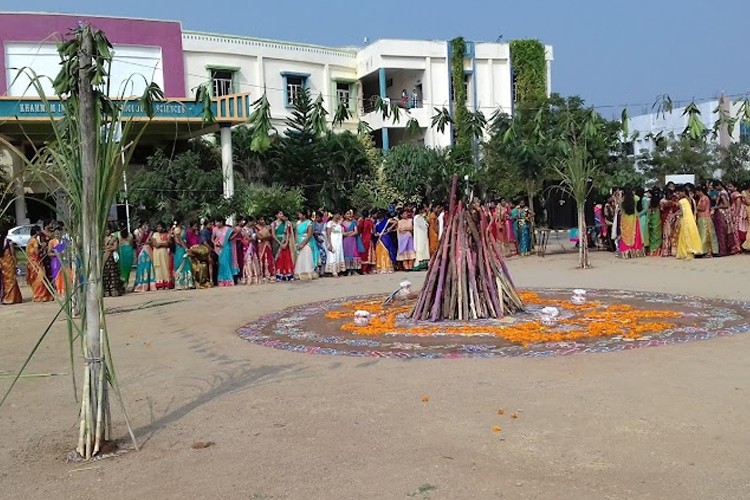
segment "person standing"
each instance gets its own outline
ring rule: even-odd
[[[264,217],[259,217],[257,222],[256,231],[258,246],[259,275],[263,282],[275,282],[275,271],[273,247],[273,235],[271,230],[267,225]]]
[[[317,248],[317,270],[319,276],[323,276],[325,272],[327,257],[326,226],[325,214],[321,211],[313,212],[313,232],[314,242]]]
[[[427,217],[428,229],[429,249],[430,257],[434,256],[437,252],[439,244],[440,234],[438,219],[438,215],[441,210],[440,205],[437,204],[432,207]]]
[[[730,200],[729,195],[721,181],[713,181],[713,186],[717,190],[716,203],[713,213],[713,220],[718,242],[718,255],[725,256],[735,254],[741,252],[740,242],[733,223],[730,211]]]
[[[361,268],[361,257],[358,242],[358,237],[359,233],[356,220],[354,220],[354,214],[352,210],[348,210],[345,214],[342,224],[343,228],[343,243],[345,264],[347,274],[351,274],[355,272],[360,272]]]
[[[298,222],[295,230],[296,236],[296,242],[297,258],[295,266],[295,278],[305,281],[313,280],[318,278],[315,264],[313,260],[313,253],[312,245],[314,244],[313,237],[313,227],[311,222],[303,210],[298,213]]]
[[[277,215],[277,218],[273,225],[273,236],[277,245],[277,249],[275,258],[276,278],[279,281],[294,281],[294,258],[292,248],[294,239],[292,225],[284,213],[280,211]]]
[[[734,183],[727,183],[727,188],[730,198],[730,214],[734,224],[734,229],[737,235],[739,245],[742,247],[746,241],[748,236],[748,231],[750,224],[750,217],[748,217],[748,212],[747,207],[744,203],[743,195]]]
[[[650,206],[648,214],[649,248],[649,256],[660,256],[662,253],[663,239],[663,230],[661,208],[661,191],[653,191],[650,202]]]
[[[381,211],[378,215],[375,225],[375,243],[376,265],[375,269],[378,274],[388,274],[393,273],[393,264],[391,256],[393,252],[393,245],[390,233],[392,223],[391,220],[385,212]]]
[[[126,228],[123,228],[118,235],[119,254],[120,258],[119,262],[120,276],[126,288],[128,287],[133,266],[135,260],[134,243],[134,237],[128,232]]]
[[[223,287],[230,287],[235,285],[234,278],[237,272],[233,265],[233,228],[226,225],[223,217],[216,217],[212,238],[213,247],[218,257],[218,272],[217,276],[218,286]]]
[[[742,203],[746,211],[746,216],[750,225],[750,182],[745,184],[745,185],[741,193],[742,197]],[[746,251],[750,251],[750,227],[748,233],[746,237],[744,242],[742,242],[742,248]]]
[[[105,296],[118,297],[125,294],[125,286],[120,276],[119,259],[119,255],[118,251],[119,247],[118,238],[112,231],[112,227],[108,227],[105,231],[104,250],[103,258],[104,262],[103,279],[104,286],[103,289]]]
[[[696,195],[696,222],[702,245],[701,247],[702,251],[701,253],[707,257],[718,255],[718,245],[717,238],[713,222],[711,216],[711,203],[704,186],[697,186],[695,191]]]
[[[22,295],[16,277],[17,262],[16,257],[16,247],[8,238],[4,230],[0,235],[0,302],[4,305],[18,304],[23,302]]]
[[[375,255],[373,242],[374,228],[374,222],[370,215],[369,211],[363,211],[362,216],[358,224],[358,230],[362,248],[361,256],[362,268],[362,274],[370,274],[373,270],[375,262]]]
[[[170,238],[163,223],[157,223],[155,232],[150,236],[150,243],[152,250],[153,263],[155,274],[155,288],[158,290],[164,290],[173,288],[173,283],[171,273]]]
[[[677,191],[678,201],[680,209],[680,224],[679,235],[677,245],[677,259],[683,259],[690,260],[701,253],[701,241],[697,225],[687,193],[683,187],[682,189]]]
[[[41,230],[39,226],[33,226],[31,230],[31,238],[28,243],[26,248],[27,260],[27,282],[32,290],[34,302],[48,302],[54,300],[52,295],[47,285],[46,272],[44,264],[44,260],[47,252],[47,243],[45,234]]]
[[[639,199],[629,187],[624,190],[619,216],[619,235],[618,248],[619,256],[625,259],[644,256],[644,248],[637,208]]]
[[[186,290],[195,288],[192,267],[188,252],[189,247],[186,238],[187,231],[185,230],[180,221],[173,229],[174,249],[173,259],[174,279],[174,285],[177,290]]]
[[[341,217],[339,213],[335,213],[326,225],[327,258],[325,271],[335,277],[346,271],[346,267],[343,242],[344,229],[341,223]]]
[[[409,217],[409,214],[405,209],[402,213],[402,218],[398,221],[397,226],[398,247],[397,260],[403,266],[403,270],[408,271],[413,270],[416,253],[414,250],[414,226],[412,221]]]
[[[427,206],[423,206],[420,212],[415,215],[413,220],[414,234],[415,264],[414,270],[422,270],[426,269],[430,261],[429,234],[429,227],[427,217],[429,211]]]

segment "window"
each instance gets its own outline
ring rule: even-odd
[[[464,83],[463,81],[464,89],[465,93],[467,97],[467,101],[469,98],[469,83],[471,76],[471,74],[464,74]],[[452,82],[452,77],[451,80],[450,89],[451,101],[455,101],[455,93]]]
[[[285,96],[286,106],[289,107],[293,106],[296,99],[302,89],[306,87],[307,81],[307,75],[291,74],[285,74]]]
[[[350,108],[351,87],[351,83],[341,82],[336,82],[336,92],[337,102],[343,105],[348,108]]]
[[[750,122],[746,121],[741,121],[740,126],[740,144],[750,144]]]
[[[213,97],[219,97],[229,95],[234,93],[234,77],[235,71],[224,69],[211,69],[212,93]]]

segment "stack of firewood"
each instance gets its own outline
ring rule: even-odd
[[[457,199],[457,178],[453,178],[449,208],[438,250],[431,260],[425,283],[411,315],[412,319],[433,321],[444,320],[470,320],[502,317],[513,314],[523,309],[523,304],[516,291],[498,244],[490,234],[488,214],[476,204],[466,206],[463,201]]]

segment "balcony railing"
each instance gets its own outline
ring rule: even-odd
[[[384,99],[388,105],[394,104],[403,109],[415,109],[422,108],[423,102],[421,98],[417,97],[401,98],[395,99],[387,97]],[[365,114],[377,111],[378,96],[374,95],[363,99],[360,108],[361,113]]]

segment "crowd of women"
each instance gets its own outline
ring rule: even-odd
[[[695,185],[689,184],[679,186],[669,182],[664,189],[658,188],[637,192],[628,188],[615,190],[606,203],[595,207],[596,227],[600,230],[598,234],[609,248],[624,258],[641,257],[646,255],[690,259],[697,257],[718,257],[738,254],[743,251],[750,251],[750,185],[739,187],[733,184],[714,180]]]
[[[344,213],[299,212],[294,223],[281,211],[270,223],[264,218],[242,217],[230,226],[223,217],[188,223],[176,219],[171,226],[157,222],[152,229],[148,222],[142,220],[133,233],[114,227],[107,230],[104,243],[103,287],[105,295],[118,296],[130,291],[140,293],[159,290],[222,287],[297,280],[310,280],[325,276],[337,277],[354,274],[387,273],[425,269],[436,251],[443,228],[445,212],[440,204],[371,213],[351,210]],[[595,206],[593,236],[624,258],[646,256],[673,256],[681,259],[730,255],[750,250],[750,187],[710,181],[697,185],[674,185],[637,192],[628,188],[614,190],[606,203]],[[35,302],[49,301],[64,294],[73,281],[72,248],[61,223],[50,221],[42,227],[34,227],[26,250],[28,283]],[[489,220],[488,232],[500,243],[505,255],[528,255],[532,252],[534,214],[521,199],[515,204],[503,200],[483,206]],[[22,299],[16,276],[16,250],[10,241],[0,235],[0,301],[4,304],[20,303]]]
[[[431,257],[437,250],[444,223],[444,209],[438,204],[416,209],[412,206],[369,213],[350,210],[344,213],[299,212],[294,223],[281,211],[270,224],[265,218],[242,217],[230,226],[223,217],[187,223],[177,220],[171,225],[141,221],[133,233],[113,227],[107,230],[104,243],[103,289],[106,295],[118,296],[130,291],[138,293],[160,290],[220,287],[298,280],[310,280],[325,276],[336,277],[354,274],[387,273],[425,269]],[[62,295],[73,280],[70,242],[61,224],[49,220],[43,227],[35,227],[27,250],[27,280],[36,302],[52,301],[55,294]],[[531,220],[533,215],[522,202],[514,206],[504,201],[487,207],[492,222],[489,229],[508,254],[530,254],[532,242]],[[2,256],[2,303],[17,303],[23,301],[16,279],[16,252],[11,243],[3,239]]]

